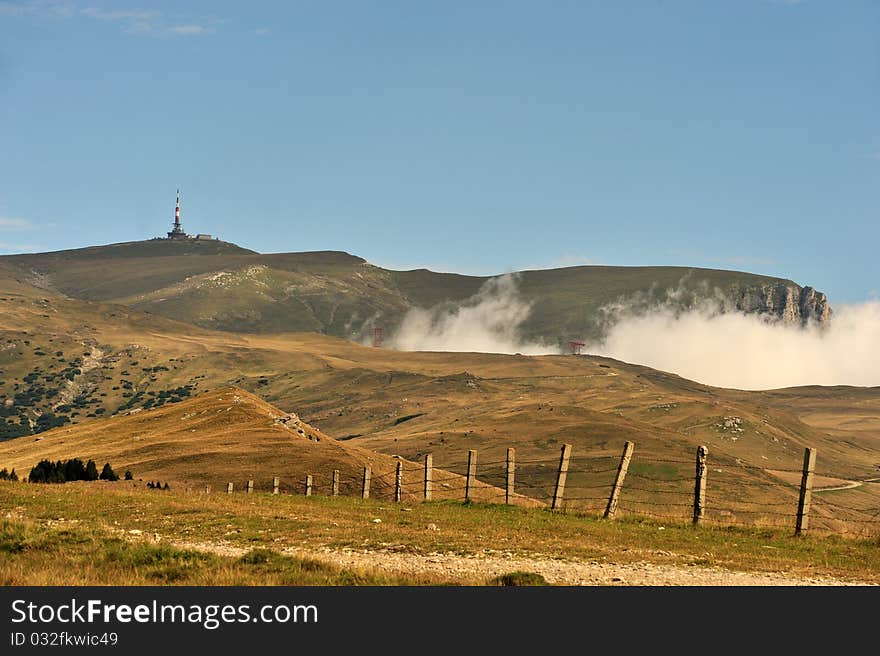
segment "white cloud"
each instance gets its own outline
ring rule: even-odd
[[[261,27],[253,30],[253,34],[257,35],[258,36],[264,36],[269,34],[270,33],[270,29],[265,27]]]
[[[25,13],[25,9],[21,4],[10,2],[0,2],[0,16],[18,16]]]
[[[7,0],[0,0],[0,15],[15,16],[33,15],[54,18],[69,18],[84,17],[109,23],[119,23],[125,33],[150,36],[195,36],[212,32],[211,28],[201,24],[169,25],[167,19],[160,12],[135,9],[130,10],[110,9],[103,9],[95,6],[79,7],[72,3],[61,0],[31,0],[24,2],[11,2]]]
[[[209,31],[206,27],[199,25],[183,25],[181,26],[174,26],[167,28],[167,32],[171,34],[183,36],[188,36],[205,34]]]
[[[108,10],[103,10],[93,7],[81,9],[81,13],[87,16],[101,20],[112,21],[146,21],[153,20],[159,15],[155,12],[141,11]]]
[[[531,306],[519,297],[516,274],[507,274],[487,281],[475,295],[460,304],[439,306],[429,309],[413,308],[408,311],[399,327],[388,341],[389,347],[405,351],[444,351],[522,354],[532,355],[547,354],[559,354],[557,346],[523,340],[520,334],[520,327],[530,314]]]
[[[29,230],[35,227],[31,223],[24,219],[9,217],[0,217],[0,230],[5,231],[12,231]]]
[[[704,299],[694,305],[682,304],[681,290],[670,290],[667,302],[656,304],[637,297],[605,308],[608,317],[606,338],[588,345],[586,351],[678,374],[686,378],[715,386],[757,390],[806,385],[880,386],[880,300],[875,298],[859,304],[839,306],[826,326],[811,322],[804,326],[785,323],[774,315],[747,314],[737,311],[705,290]],[[389,347],[410,351],[442,351],[546,354],[559,353],[557,346],[524,340],[520,331],[532,307],[518,295],[516,274],[489,279],[479,292],[465,302],[409,311],[397,331],[386,341]]]
[[[0,252],[7,254],[15,254],[29,252],[40,252],[48,250],[45,245],[37,244],[19,244],[0,242]]]
[[[837,307],[829,325],[823,326],[813,323],[803,326],[783,323],[778,317],[727,311],[714,301],[709,300],[683,312],[673,303],[651,308],[621,306],[615,309],[615,317],[606,337],[601,343],[588,346],[590,352],[678,374],[689,379],[716,386],[756,390],[805,385],[843,385],[872,386],[880,383],[880,301],[871,301],[854,305]]]
[[[60,0],[30,0],[17,2],[11,1],[0,1],[0,15],[13,16],[38,15],[45,16],[67,18],[76,14],[77,9],[68,2]]]

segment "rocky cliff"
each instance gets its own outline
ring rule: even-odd
[[[782,282],[764,285],[742,289],[736,303],[737,310],[775,315],[785,322],[803,325],[813,321],[823,326],[831,320],[832,311],[825,294],[809,286],[803,287]]]

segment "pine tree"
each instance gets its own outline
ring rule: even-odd
[[[56,468],[62,479],[58,482],[86,480],[86,467],[82,461],[78,458],[73,458],[63,463],[60,461],[56,464]]]
[[[111,466],[109,462],[104,464],[104,466],[99,476],[100,480],[115,481],[119,480],[118,474],[116,475]]]
[[[90,459],[86,465],[85,472],[85,480],[91,481],[98,480],[99,474],[96,465],[93,460]]]
[[[54,482],[50,479],[54,472],[54,466],[51,461],[44,459],[31,469],[28,478],[30,482],[41,483]]]
[[[131,471],[127,469],[124,475],[124,480],[133,480],[133,476]]]

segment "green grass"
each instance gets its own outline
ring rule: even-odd
[[[674,465],[664,463],[656,464],[648,462],[641,462],[635,461],[630,463],[628,470],[629,473],[652,477],[661,480],[675,479],[682,475],[679,468]]]
[[[0,526],[0,584],[5,585],[358,585],[387,585],[433,583],[430,579],[386,576],[340,568],[312,559],[288,556],[264,549],[253,550],[238,558],[161,545],[135,543],[109,536],[96,527],[55,529],[30,522],[3,520]]]

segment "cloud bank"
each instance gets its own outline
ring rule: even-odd
[[[531,308],[529,304],[521,299],[517,291],[517,277],[513,274],[506,274],[487,281],[475,296],[456,307],[414,308],[408,311],[399,327],[387,342],[387,346],[403,351],[446,351],[521,354],[534,355],[559,353],[558,347],[520,339],[520,328],[529,315]]]
[[[603,308],[602,318],[606,338],[587,345],[585,353],[601,355],[673,373],[713,386],[755,390],[807,385],[837,385],[880,386],[880,300],[837,307],[829,325],[811,323],[805,326],[786,324],[774,316],[743,313],[732,308],[720,294],[701,288],[695,301],[694,290],[669,290],[661,300],[647,293]],[[393,336],[386,340],[386,346],[404,351],[454,351],[540,355],[561,353],[557,345],[523,340],[520,331],[532,308],[518,293],[516,274],[509,274],[488,280],[476,295],[459,305],[410,310]]]
[[[13,231],[28,230],[34,227],[30,222],[24,219],[11,217],[0,217],[0,230],[7,231]]]
[[[715,386],[754,390],[806,385],[842,385],[871,386],[880,385],[880,300],[837,307],[830,324],[824,327],[811,323],[804,327],[787,324],[767,316],[737,312],[724,312],[717,302],[707,302],[682,312],[676,310],[669,304],[647,310],[614,309],[606,337],[601,343],[588,346],[590,352],[678,374],[686,378]]]

